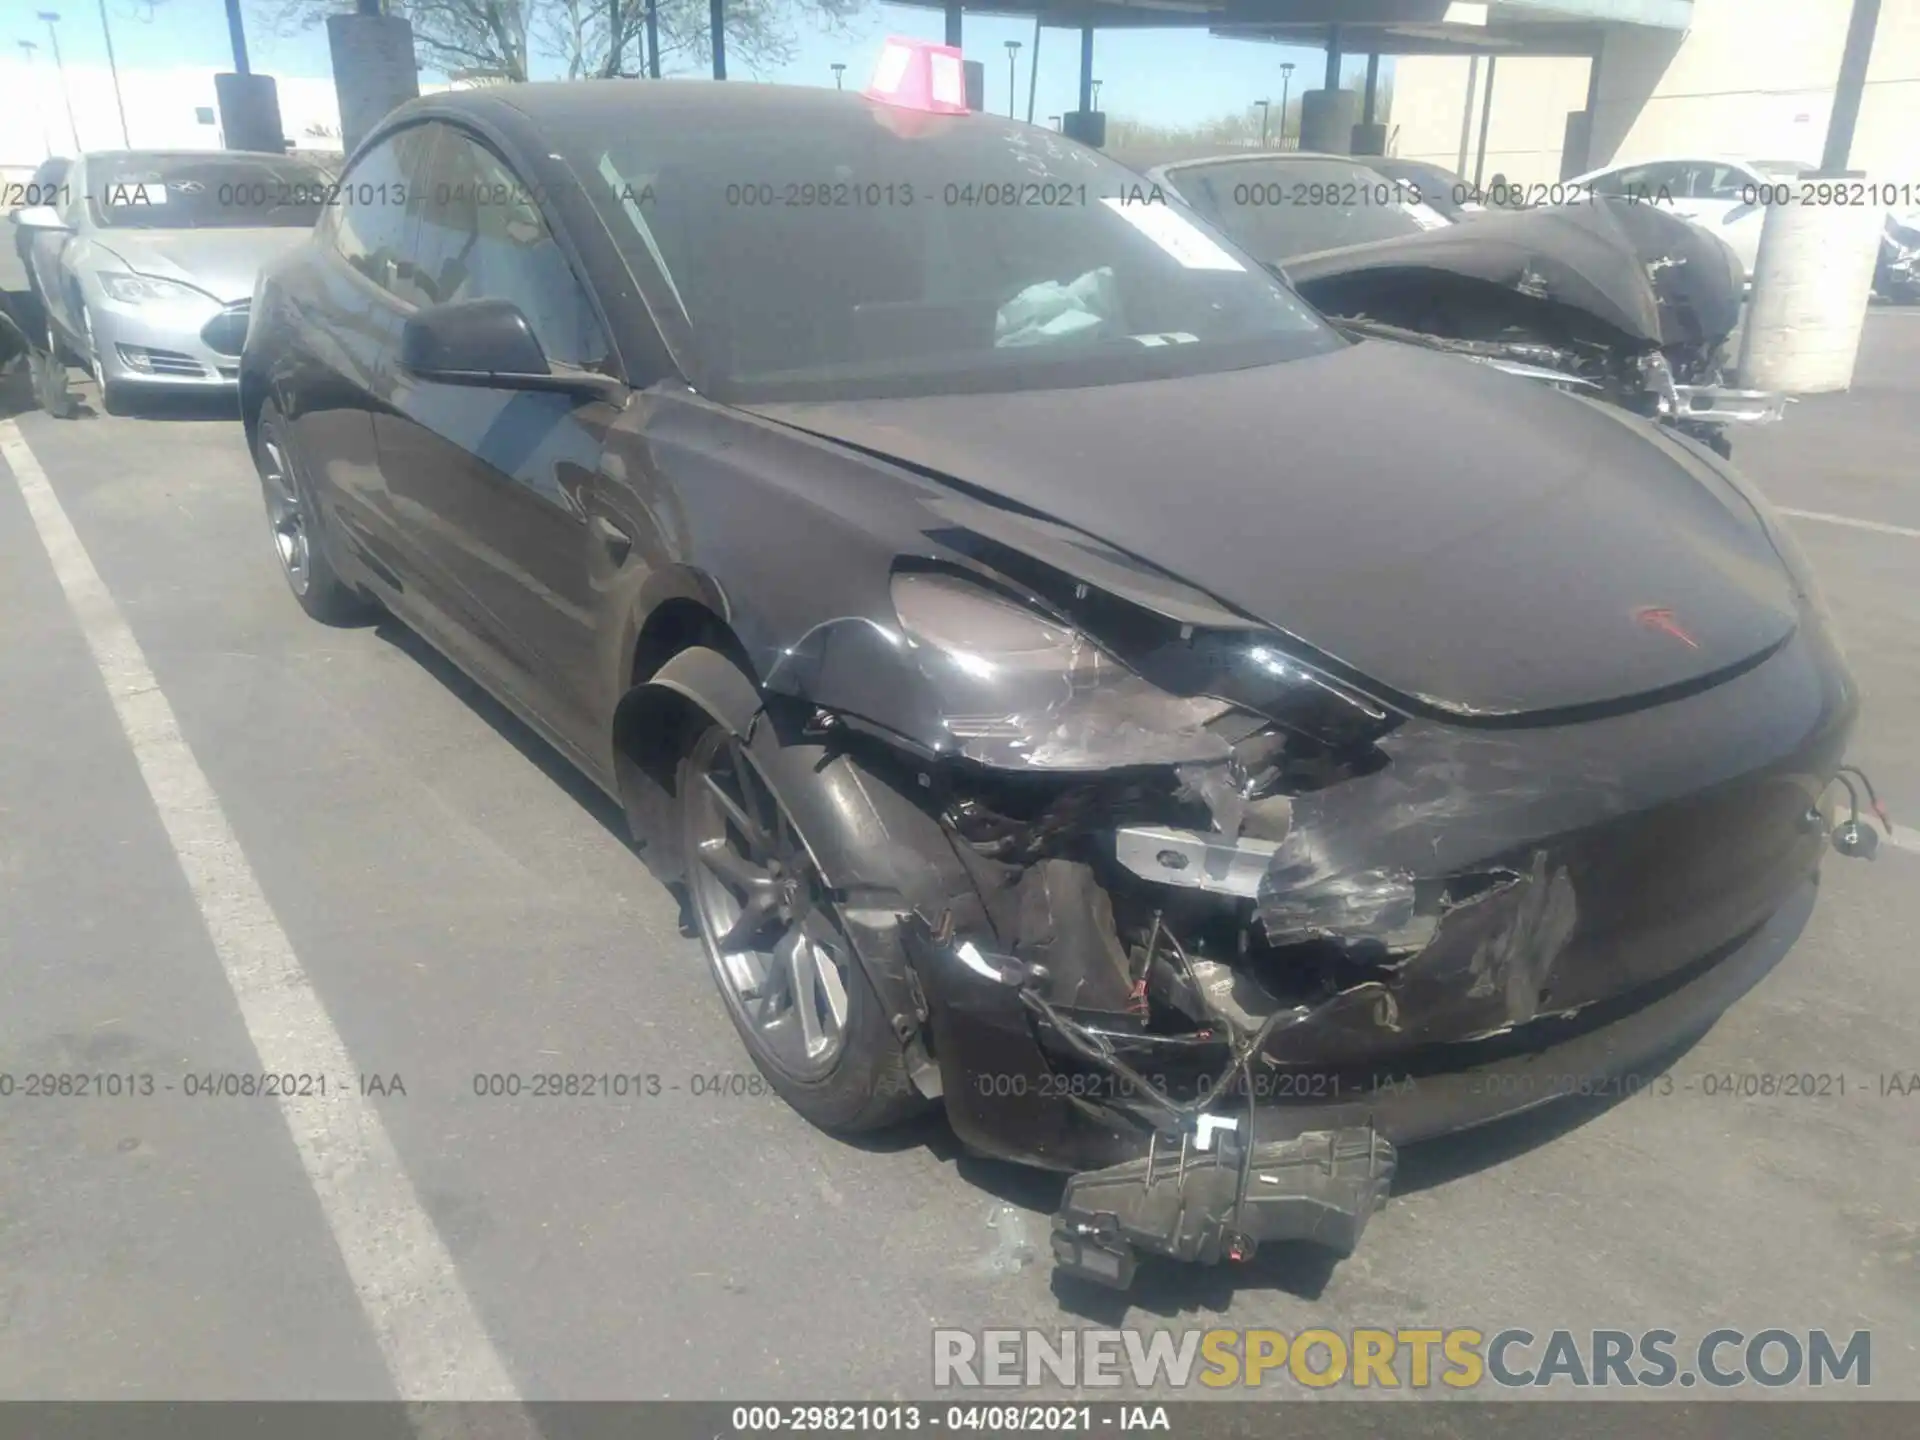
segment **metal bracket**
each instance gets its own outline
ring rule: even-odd
[[[1142,826],[1122,828],[1114,833],[1115,855],[1119,864],[1141,878],[1159,883],[1257,899],[1259,882],[1270,867],[1281,842],[1244,837],[1232,842],[1221,836],[1163,827]]]

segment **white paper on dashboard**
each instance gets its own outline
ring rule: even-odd
[[[1102,202],[1177,261],[1182,267],[1190,269],[1244,272],[1245,267],[1184,216],[1162,203],[1129,202],[1119,197],[1104,197]]]

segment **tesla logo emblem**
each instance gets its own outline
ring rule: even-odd
[[[1694,649],[1698,649],[1698,643],[1679,623],[1671,609],[1662,607],[1644,607],[1634,612],[1635,621],[1644,628],[1667,635]]]

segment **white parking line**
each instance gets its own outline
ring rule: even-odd
[[[1784,507],[1776,507],[1778,513],[1790,517],[1910,538],[1920,539],[1920,529],[1822,512],[1809,511]]]
[[[348,1077],[356,1073],[354,1061],[300,964],[139,646],[38,463],[13,421],[0,421],[0,455],[11,469],[63,591],[87,642],[224,970],[264,1072]],[[463,1286],[445,1244],[423,1209],[378,1113],[368,1099],[329,1083],[325,1097],[280,1097],[279,1107],[402,1400],[518,1400],[518,1395]],[[538,1434],[529,1420],[520,1433]]]

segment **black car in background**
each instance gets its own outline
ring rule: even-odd
[[[1709,231],[1648,204],[1596,196],[1575,204],[1469,213],[1453,204],[1468,188],[1449,172],[1405,162],[1306,154],[1242,153],[1173,162],[1147,171],[1263,260],[1282,267],[1298,293],[1348,331],[1451,351],[1553,384],[1579,388],[1639,413],[1657,417],[1730,457],[1733,432],[1783,418],[1784,396],[1734,388],[1727,381],[1729,342],[1740,318],[1745,273],[1734,250]]]
[[[1887,215],[1875,268],[1874,290],[1886,300],[1901,304],[1920,304],[1920,210]]]
[[[1355,156],[1356,163],[1407,188],[1448,220],[1456,223],[1485,212],[1487,208],[1480,190],[1471,182],[1433,162],[1393,157]]]
[[[490,88],[409,101],[361,145],[312,241],[268,269],[255,296],[240,389],[278,554],[299,603],[329,622],[387,609],[430,640],[624,805],[648,865],[683,895],[726,1009],[756,1065],[800,1114],[836,1133],[876,1129],[937,1103],[972,1150],[1069,1173],[1053,1247],[1069,1272],[1124,1286],[1141,1251],[1210,1263],[1285,1238],[1349,1249],[1392,1180],[1396,1146],[1552,1098],[1519,1077],[1619,1075],[1706,1025],[1789,944],[1815,880],[1857,697],[1798,551],[1754,490],[1704,448],[1612,407],[1412,346],[1345,339],[1241,247],[1107,158],[1051,132],[982,114],[936,114],[826,89],[613,81]]]

